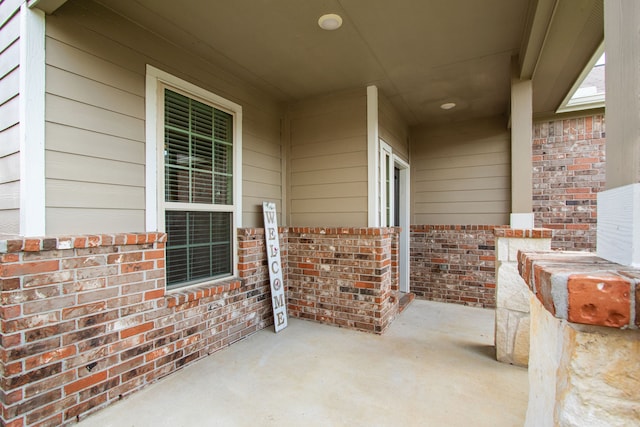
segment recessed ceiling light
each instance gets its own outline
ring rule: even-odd
[[[447,102],[449,103],[444,103],[439,107],[444,110],[448,110],[452,109],[456,107],[456,104],[452,102]]]
[[[319,17],[318,24],[322,29],[330,31],[335,30],[341,27],[342,23],[342,19],[339,15],[335,14],[326,14]]]

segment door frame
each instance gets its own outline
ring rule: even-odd
[[[379,183],[379,224],[384,227],[389,227],[395,225],[395,189],[393,184],[394,168],[398,168],[400,172],[400,182],[399,207],[400,217],[398,222],[401,229],[398,242],[398,256],[399,290],[406,293],[410,292],[409,276],[410,256],[410,243],[409,239],[410,227],[410,167],[408,163],[394,153],[391,146],[380,139],[379,144],[380,164]]]
[[[394,154],[393,159],[393,166],[398,168],[400,172],[399,217],[399,225],[401,229],[399,240],[398,268],[399,270],[399,288],[400,292],[408,293],[410,290],[409,271],[410,267],[410,241],[409,237],[410,233],[410,168],[409,164]]]

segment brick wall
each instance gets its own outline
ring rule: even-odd
[[[0,242],[1,336],[0,360],[2,371],[1,396],[3,425],[16,426],[40,424],[55,425],[72,421],[248,335],[272,323],[266,262],[252,231],[239,230],[239,250],[240,280],[232,280],[214,285],[195,287],[165,295],[164,270],[164,235],[153,233],[49,239],[12,240]]]
[[[410,236],[410,276],[411,290],[417,298],[482,307],[495,307],[495,251],[494,226],[472,225],[412,225]]]
[[[378,333],[382,333],[392,321],[397,312],[397,302],[396,293],[392,288],[397,288],[397,263],[392,263],[392,247],[397,244],[398,235],[393,228],[303,228],[293,227],[288,230],[288,295],[290,316],[313,320],[318,322]]]
[[[605,181],[605,122],[603,114],[575,119],[535,123],[533,130],[533,208],[535,215],[535,226],[553,229],[552,248],[566,250],[583,250],[596,251],[596,202],[597,192],[604,189]]]
[[[1,424],[10,426],[55,425],[74,421],[273,323],[264,235],[264,229],[239,229],[238,234],[238,278],[210,285],[202,285],[165,293],[165,234],[151,233],[8,240],[0,241],[0,312]],[[326,229],[280,228],[283,275],[288,288],[290,316],[377,333],[383,332],[397,313],[397,235],[394,229]]]

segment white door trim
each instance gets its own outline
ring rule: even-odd
[[[381,139],[379,141],[379,153],[380,157],[379,164],[379,182],[379,225],[383,227],[391,227],[394,223],[394,186],[392,185],[387,186],[387,181],[393,177],[393,173],[394,160],[393,151],[391,147]],[[387,217],[387,208],[389,208],[389,217]],[[387,168],[387,158],[389,166]]]
[[[393,166],[400,168],[400,193],[399,195],[400,211],[399,225],[401,229],[399,240],[398,269],[399,267],[399,288],[400,292],[410,292],[410,258],[410,241],[409,237],[410,233],[410,168],[409,164],[395,154],[393,157]]]

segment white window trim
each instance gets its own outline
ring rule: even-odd
[[[161,99],[160,90],[164,87],[174,88],[190,96],[200,98],[233,115],[233,176],[234,182],[233,201],[233,224],[232,237],[234,241],[233,266],[233,276],[237,276],[238,253],[237,255],[237,229],[242,227],[242,106],[147,64],[146,71],[145,107],[146,121],[145,127],[146,135],[146,145],[145,152],[146,160],[145,177],[146,181],[145,198],[145,216],[146,232],[165,232],[164,217],[165,213],[164,190],[164,157],[158,145],[158,138],[162,134],[163,118],[158,116],[159,107],[158,103]],[[185,204],[185,210],[196,210],[217,211],[217,206],[192,204]],[[219,211],[229,211],[228,207],[220,206]],[[183,290],[187,287],[177,287],[176,290]],[[177,206],[176,202],[172,204],[173,208]],[[223,278],[210,281],[223,280],[227,278]],[[195,285],[207,284],[202,282]]]
[[[556,111],[556,113],[561,113],[585,110],[605,107],[605,102],[606,94],[595,95],[581,98],[572,102],[573,97],[602,55],[605,51],[605,45],[603,41],[592,56],[590,60],[580,74]]]

